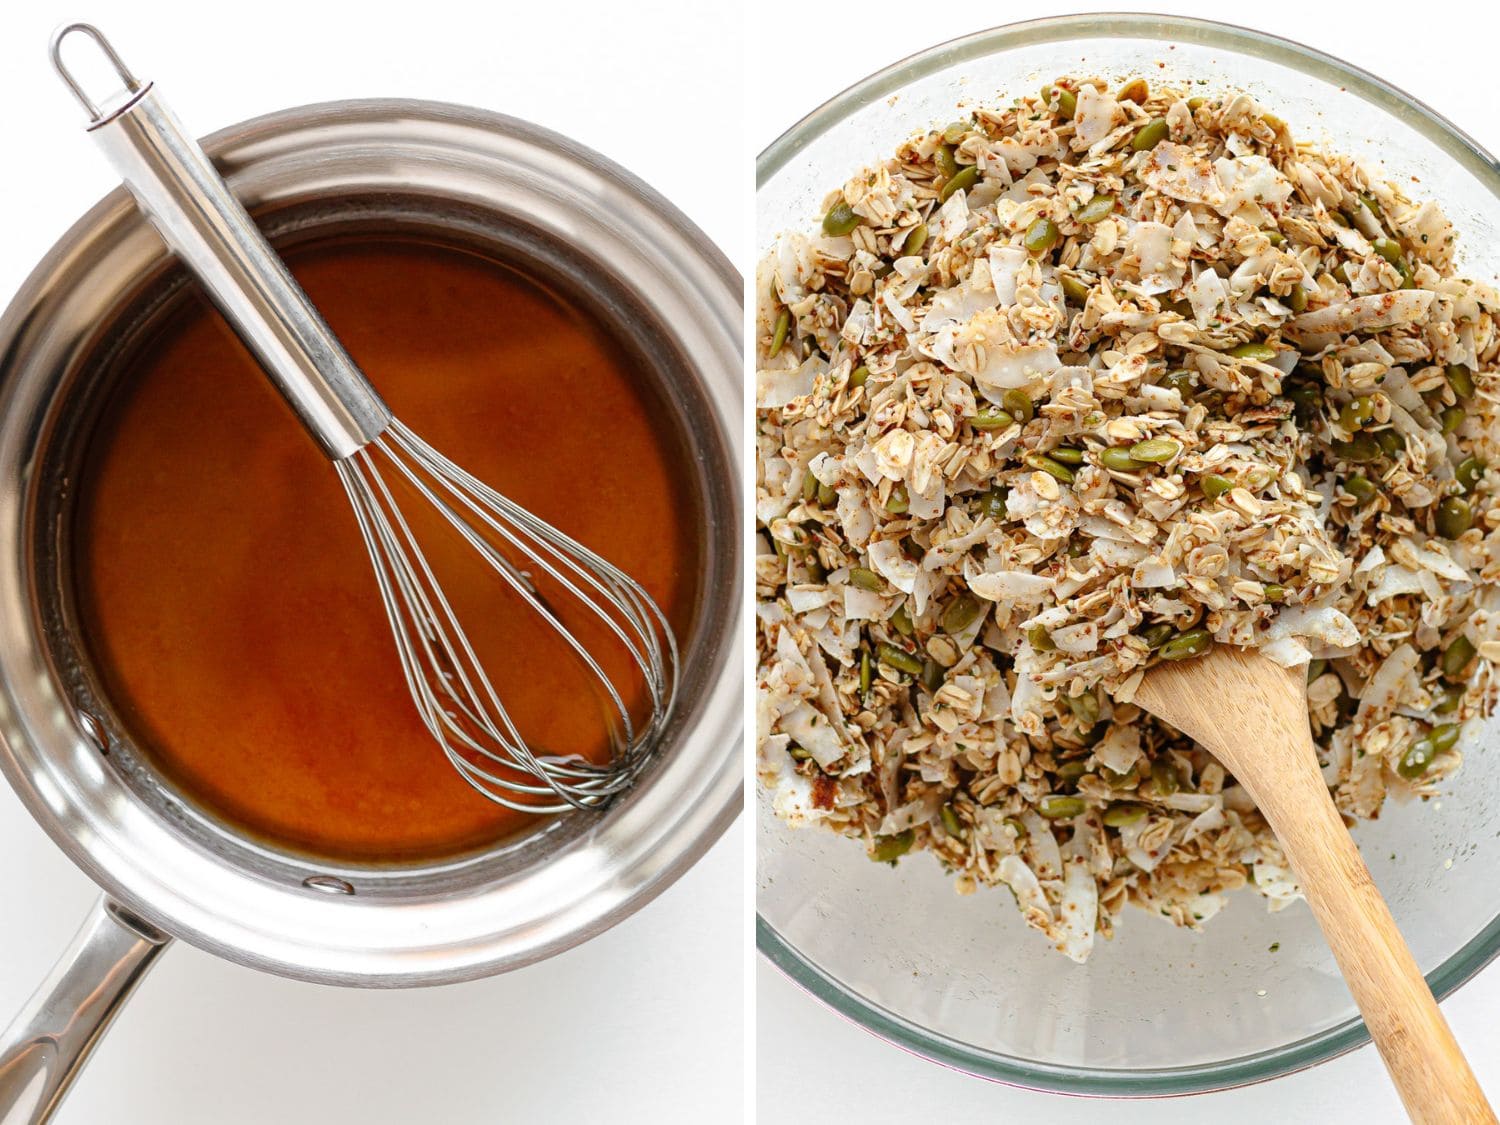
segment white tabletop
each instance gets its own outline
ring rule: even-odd
[[[738,823],[698,866],[640,914],[577,950],[506,977],[435,990],[364,992],[297,984],[240,968],[179,945],[167,953],[109,1034],[57,1118],[61,1125],[325,1123],[471,1125],[538,1120],[672,1123],[735,1119],[742,1098],[744,844]],[[10,94],[0,203],[0,304],[8,299],[47,246],[115,180],[82,134],[78,110],[44,62],[47,36],[55,24],[83,14],[101,23],[134,68],[157,80],[182,117],[200,134],[291,104],[360,96],[407,96],[453,101],[507,112],[563,131],[626,166],[676,201],[737,262],[743,262],[749,200],[740,93],[743,73],[738,15],[726,13],[720,26],[691,3],[611,4],[312,3],[272,0],[236,7],[145,0],[129,5],[39,2],[5,5],[0,20],[0,69]],[[95,891],[0,787],[0,1025],[19,1007],[81,920]],[[698,49],[704,40],[733,45],[716,53]]]
[[[875,70],[935,43],[1016,19],[1087,11],[1144,9],[1224,19],[1298,40],[1347,59],[1393,81],[1459,124],[1492,152],[1500,151],[1500,98],[1492,81],[1493,45],[1500,17],[1474,15],[1461,34],[1453,22],[1409,18],[1410,9],[1379,0],[1353,5],[1271,0],[1232,9],[1176,0],[1071,5],[1034,0],[1020,8],[979,4],[919,5],[920,19],[906,0],[868,0],[858,5],[797,5],[795,21],[758,22],[754,46],[769,56],[792,34],[805,43],[838,44],[816,52],[817,66],[757,63],[751,71],[760,77],[751,100],[751,141],[760,149],[824,100]],[[1374,1050],[1368,1046],[1318,1068],[1244,1090],[1166,1101],[1102,1103],[1020,1091],[951,1072],[887,1045],[819,1005],[762,960],[757,969],[757,1108],[760,1121],[791,1125],[841,1119],[877,1125],[923,1121],[1153,1122],[1208,1119],[1226,1122],[1395,1122],[1403,1117]],[[1496,963],[1442,1006],[1493,1102],[1500,1105],[1500,968]]]

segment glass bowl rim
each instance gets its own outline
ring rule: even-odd
[[[802,118],[757,156],[756,183],[758,191],[811,142],[859,110],[934,72],[1005,50],[1064,41],[1120,37],[1191,43],[1277,63],[1336,86],[1407,122],[1500,199],[1500,162],[1466,133],[1422,101],[1357,66],[1287,38],[1223,22],[1150,13],[1081,13],[1012,23],[946,41],[902,59],[856,82]],[[755,943],[763,956],[811,995],[875,1035],[924,1058],[979,1077],[1038,1091],[1100,1097],[1161,1097],[1210,1092],[1272,1079],[1319,1064],[1370,1042],[1368,1032],[1358,1017],[1276,1048],[1211,1063],[1153,1069],[1093,1068],[1046,1064],[979,1049],[921,1027],[851,991],[803,955],[757,911]],[[1440,1001],[1500,955],[1499,916],[1426,976]]]

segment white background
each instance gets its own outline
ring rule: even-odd
[[[829,97],[877,69],[933,44],[1016,18],[1099,10],[1152,10],[1224,19],[1305,42],[1389,79],[1454,121],[1492,152],[1500,151],[1493,42],[1500,18],[1479,16],[1480,5],[1466,6],[1463,21],[1432,18],[1438,9],[1373,0],[1354,5],[1272,0],[1230,8],[1162,0],[1122,5],[1102,2],[1073,6],[1034,0],[1024,6],[925,3],[916,9],[905,0],[866,0],[857,6],[784,4],[788,17],[757,22],[752,42],[767,58],[751,69],[760,77],[750,103],[751,140],[757,151]],[[889,1046],[822,1007],[762,960],[757,967],[758,1114],[762,1122],[790,1125],[838,1119],[880,1125],[928,1120],[1068,1123],[1106,1120],[1118,1123],[1213,1120],[1223,1122],[1395,1122],[1404,1119],[1375,1052],[1370,1046],[1310,1071],[1248,1089],[1170,1101],[1098,1103],[1014,1090],[942,1069]],[[1494,1104],[1500,1105],[1500,964],[1495,964],[1442,1006]],[[798,59],[787,52],[792,40],[821,46]]]
[[[179,945],[167,952],[100,1048],[58,1117],[60,1125],[324,1123],[482,1125],[500,1121],[667,1123],[738,1119],[743,1084],[744,846],[738,823],[701,863],[643,912],[578,950],[509,976],[435,990],[370,992],[315,987],[254,973]],[[683,208],[740,265],[745,259],[749,178],[742,119],[743,39],[738,14],[708,15],[690,3],[333,4],[260,0],[255,4],[43,2],[0,4],[0,65],[10,105],[0,166],[0,303],[5,303],[45,249],[115,181],[81,130],[80,112],[45,64],[46,39],[54,24],[79,17],[100,23],[138,73],[155,79],[186,122],[201,134],[264,112],[313,101],[366,96],[410,96],[466,103],[523,117],[569,134],[639,174]],[[66,942],[93,898],[93,888],[29,820],[8,788],[0,783],[0,1025],[9,1020]]]

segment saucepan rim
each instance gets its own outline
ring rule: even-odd
[[[679,709],[679,723],[660,765],[625,800],[569,837],[548,862],[486,877],[471,863],[454,863],[442,894],[409,895],[392,911],[381,894],[330,895],[225,863],[133,798],[77,723],[47,661],[30,573],[30,543],[56,533],[38,525],[30,475],[49,428],[46,411],[63,378],[57,369],[84,353],[91,326],[68,321],[101,297],[91,286],[122,294],[131,279],[93,277],[100,262],[163,253],[122,187],[82,217],[42,259],[0,319],[0,768],[43,829],[105,892],[172,936],[252,967],[318,982],[382,987],[444,983],[492,974],[548,957],[610,927],[660,893],[697,860],[736,818],[742,802],[740,519],[742,282],[716,246],[669,202],[625,170],[562,136],[504,115],[435,102],[375,99],[319,103],[260,117],[214,134],[202,143],[249,205],[286,203],[301,194],[400,190],[399,177],[451,179],[466,205],[480,207],[492,187],[498,211],[535,204],[538,225],[583,232],[618,227],[617,244],[593,248],[615,257],[623,280],[664,325],[696,384],[695,452],[714,478],[714,497],[705,497],[710,575],[698,626],[701,689]],[[42,346],[48,332],[67,337],[68,355]],[[338,864],[315,862],[337,878]]]

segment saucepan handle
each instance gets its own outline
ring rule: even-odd
[[[71,1083],[125,1001],[171,939],[102,895],[65,953],[10,1026],[0,1036],[0,1125],[36,1125],[48,1121],[70,1088]]]

